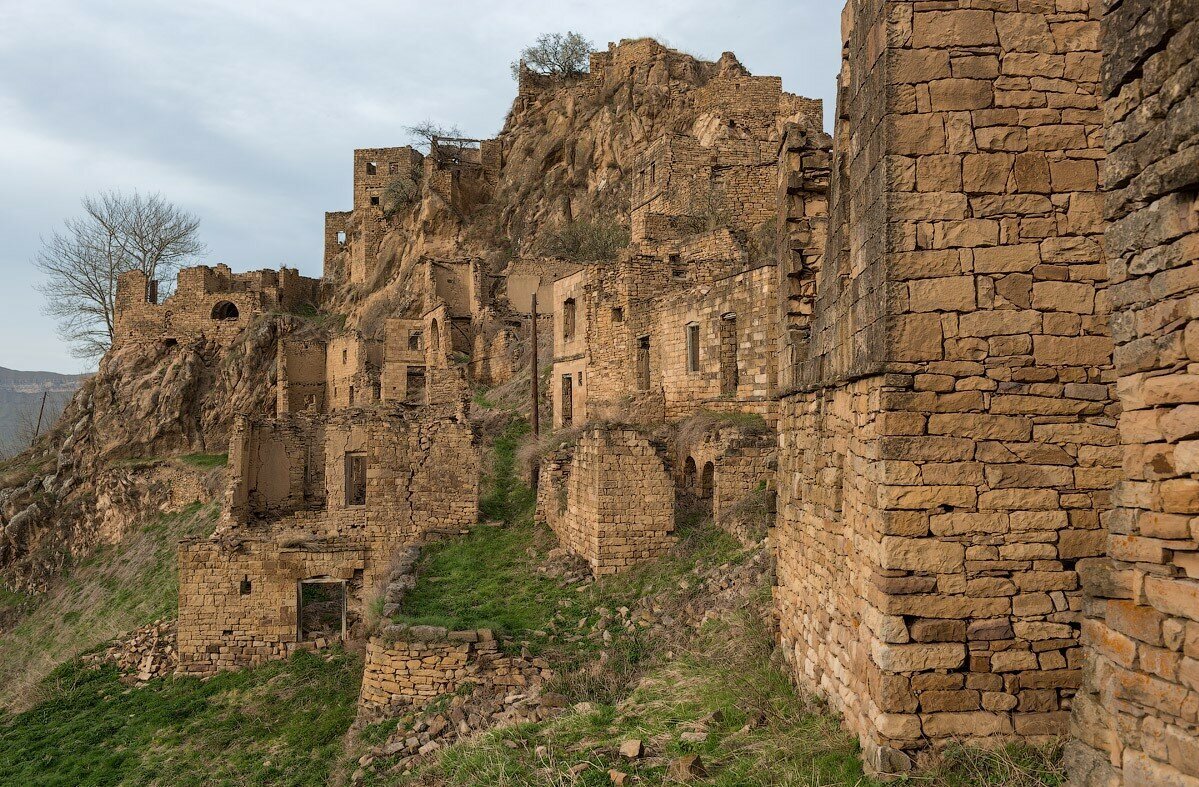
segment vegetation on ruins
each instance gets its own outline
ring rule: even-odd
[[[629,229],[611,217],[570,221],[544,230],[539,242],[537,251],[545,256],[558,257],[578,262],[598,262],[615,260],[620,250],[630,243]]]
[[[511,63],[511,68],[514,79],[518,78],[522,66],[538,74],[562,78],[580,76],[588,71],[590,54],[594,47],[592,42],[576,32],[570,31],[564,34],[560,33],[544,34],[538,37],[534,44],[521,50],[519,61]]]
[[[45,311],[57,320],[61,336],[78,358],[98,358],[112,346],[114,333],[114,310],[118,277],[128,271],[139,270],[151,281],[162,282],[163,287],[179,268],[200,256],[206,250],[198,235],[200,219],[156,193],[106,191],[82,199],[83,214],[66,220],[63,228],[44,238],[35,262],[46,278],[38,287],[46,300]]]
[[[462,131],[457,125],[444,125],[427,118],[424,120],[404,127],[404,131],[408,134],[414,147],[428,153],[435,138],[460,138],[464,135]]]
[[[421,176],[418,170],[399,173],[391,178],[387,183],[380,196],[381,206],[385,215],[390,217],[404,209],[412,206],[420,196],[421,184]]]

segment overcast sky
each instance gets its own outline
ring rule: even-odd
[[[43,236],[77,212],[80,196],[109,188],[158,192],[201,217],[209,264],[225,262],[237,271],[291,265],[308,275],[320,275],[323,213],[350,207],[352,149],[405,144],[404,126],[425,119],[460,127],[468,136],[487,137],[497,133],[516,90],[507,66],[541,32],[577,30],[601,48],[621,38],[653,35],[677,48],[712,60],[731,49],[754,74],[782,75],[785,90],[826,100],[826,117],[831,113],[839,51],[839,8],[837,0],[515,0],[310,2],[306,0],[0,0],[0,366],[76,373],[89,365],[70,357],[42,309],[31,261]]]

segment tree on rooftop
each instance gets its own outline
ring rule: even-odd
[[[404,127],[415,147],[427,153],[430,149],[434,138],[438,137],[447,138],[461,138],[463,133],[458,126],[443,126],[428,118],[415,124]]]
[[[513,78],[518,78],[522,65],[532,71],[543,75],[561,77],[573,77],[588,73],[590,54],[594,47],[593,43],[578,33],[569,31],[565,33],[542,34],[533,45],[522,50],[520,60],[511,64]]]
[[[42,239],[42,247],[34,262],[46,277],[37,287],[46,299],[45,312],[57,320],[60,334],[78,358],[96,358],[112,347],[117,279],[124,273],[138,269],[154,282],[171,278],[178,270],[207,250],[198,237],[199,219],[168,201],[162,195],[108,191],[82,199],[83,214],[66,220],[63,228]]]

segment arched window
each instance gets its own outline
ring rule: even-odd
[[[709,462],[704,465],[700,481],[699,495],[703,500],[711,499],[713,494],[714,466],[712,462]]]
[[[233,321],[239,318],[239,311],[236,305],[228,301],[223,301],[218,303],[213,307],[211,315],[213,320],[226,321]]]
[[[686,491],[692,493],[696,491],[697,474],[696,463],[692,457],[688,457],[685,461],[683,475],[683,486]]]

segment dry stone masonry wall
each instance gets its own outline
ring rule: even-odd
[[[503,654],[492,631],[486,629],[454,631],[432,626],[390,627],[380,637],[371,638],[366,647],[366,662],[359,702],[359,719],[394,715],[414,708],[418,710],[437,698],[453,693],[467,683],[483,684],[488,687],[524,691],[537,687],[553,675],[543,660]]]
[[[664,555],[674,543],[675,488],[657,447],[635,429],[615,427],[595,427],[585,430],[575,446],[548,459],[542,472],[537,501],[537,519],[550,525],[566,550],[587,560],[596,576],[614,573],[635,564]]]
[[[1074,734],[1068,764],[1074,784],[1199,785],[1199,55],[1199,6],[1186,0],[1108,2],[1103,24],[1104,82],[1107,109],[1106,214],[1117,385],[1122,411],[1119,424],[1124,476],[1115,487],[1112,511],[1105,516],[1107,557],[1087,561],[1084,639],[1088,652],[1085,690],[1075,699]]]
[[[778,604],[782,637],[798,674],[835,701],[861,736],[868,764],[884,773],[909,769],[918,750],[964,736],[980,741],[1018,735],[1034,740],[1064,733],[1082,665],[1078,561],[1103,553],[1101,522],[1119,466],[1096,163],[1103,159],[1097,21],[1086,2],[1042,4],[852,0],[844,14],[845,59],[831,189],[830,240],[819,272],[808,353],[791,376],[800,389],[783,400],[780,419]]]

